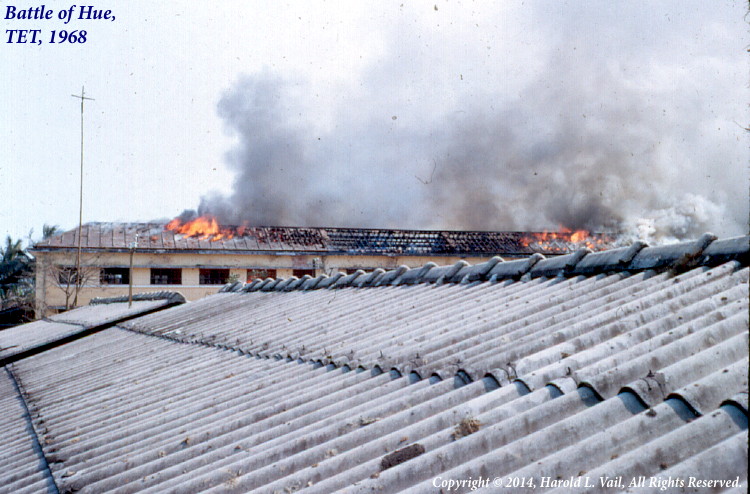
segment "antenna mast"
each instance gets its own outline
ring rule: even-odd
[[[78,304],[78,294],[83,282],[80,270],[81,251],[82,231],[82,215],[83,193],[83,159],[84,137],[83,138],[84,122],[83,118],[84,110],[84,100],[95,100],[92,98],[86,97],[84,88],[82,85],[82,90],[80,95],[70,95],[81,100],[81,119],[80,174],[79,214],[79,220],[78,239],[75,278],[76,287],[74,296],[73,307],[75,308]]]

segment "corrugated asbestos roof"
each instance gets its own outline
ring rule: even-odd
[[[0,439],[0,492],[19,494],[24,493],[55,492],[55,485],[43,454],[32,428],[30,417],[12,376],[8,370],[4,368],[0,372]]]
[[[484,256],[500,254],[529,255],[535,253],[553,254],[568,252],[575,243],[565,241],[566,234],[553,234],[548,237],[559,237],[541,242],[530,241],[534,234],[522,232],[440,231],[333,228],[273,227],[231,227],[234,237],[214,240],[180,234],[165,229],[164,224],[144,223],[89,223],[82,227],[82,248],[88,251],[107,250],[127,250],[138,238],[138,251],[203,251],[235,253],[282,252],[305,254],[353,254],[467,256],[473,255]],[[33,250],[40,251],[77,248],[78,242],[78,228],[36,242]],[[595,234],[591,238],[605,240],[607,235]]]
[[[593,254],[585,252],[558,258],[437,267],[227,287],[226,292],[141,317],[6,366],[27,408],[55,485],[61,492],[312,492],[448,492],[448,481],[494,478],[534,480],[535,492],[743,492],[747,489],[748,363],[748,237],[720,241],[706,235],[695,242],[666,247],[637,247]],[[0,473],[28,466],[28,485],[45,477],[45,466],[33,459],[33,443],[21,434],[26,446],[14,448],[0,435]],[[0,426],[17,432],[24,410],[2,407]],[[716,489],[690,487],[691,476],[700,481],[735,481]],[[481,485],[480,492],[532,492],[528,485],[497,489]],[[623,484],[607,489],[599,482],[621,476]],[[630,481],[644,476],[644,485],[627,488]],[[468,483],[449,492],[469,492],[473,484]],[[0,381],[1,399],[12,392]]]
[[[180,294],[172,292],[155,292],[134,295],[132,307],[128,306],[127,297],[93,299],[92,305],[55,315],[41,320],[0,331],[0,365],[22,357],[26,354],[40,350],[59,341],[73,338],[102,326],[150,312],[157,309],[185,302]]]

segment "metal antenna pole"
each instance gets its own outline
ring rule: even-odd
[[[129,281],[128,304],[128,308],[132,308],[133,286],[133,260],[135,251],[138,246],[138,234],[135,234],[135,241],[130,244],[130,254],[129,277]]]
[[[74,296],[73,307],[75,308],[78,304],[78,293],[82,285],[82,278],[80,270],[82,231],[82,215],[83,193],[83,156],[84,136],[83,138],[84,122],[83,118],[84,110],[84,100],[95,100],[92,98],[85,97],[85,91],[82,85],[82,90],[80,95],[70,95],[81,100],[81,119],[80,174],[79,214],[79,226],[78,233],[77,256],[76,262],[75,279],[76,287]]]

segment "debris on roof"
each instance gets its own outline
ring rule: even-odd
[[[398,255],[461,256],[490,256],[498,254],[525,256],[538,252],[550,255],[565,253],[583,246],[593,247],[597,250],[608,247],[613,240],[607,235],[595,233],[579,239],[574,232],[555,233],[555,241],[550,241],[545,233],[513,232],[410,230],[337,228],[269,227],[227,227],[232,231],[209,237],[183,234],[156,223],[89,223],[82,226],[81,247],[87,251],[107,250],[126,251],[137,240],[138,251],[174,251],[249,252],[284,252],[306,254]],[[33,250],[38,251],[76,248],[78,244],[77,228],[35,243]]]
[[[641,246],[597,253],[582,251],[557,259],[535,258],[470,266],[466,263],[326,278],[277,280],[232,286],[220,294],[125,321],[97,333],[9,364],[57,490],[88,492],[377,492],[495,492],[494,478],[509,492],[632,491],[661,492],[664,486],[701,492],[747,488],[748,392],[748,237],[718,241],[708,237],[666,248]],[[8,459],[0,453],[0,472],[15,472],[16,478],[44,478],[43,463]],[[23,411],[2,407],[0,424],[18,424]]]

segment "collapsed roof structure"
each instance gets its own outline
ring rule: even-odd
[[[168,253],[175,252],[238,253],[292,253],[322,255],[348,254],[354,255],[484,256],[498,254],[524,257],[536,253],[548,255],[568,252],[580,243],[570,237],[576,233],[465,231],[294,227],[265,226],[251,227],[235,226],[221,227],[215,224],[215,229],[209,233],[198,232],[183,234],[160,223],[107,223],[95,222],[82,225],[80,236],[82,249],[86,252],[128,252],[136,241],[140,252]],[[80,231],[76,228],[37,242],[33,249],[34,253],[77,249]],[[589,246],[605,246],[613,240],[606,234],[585,232]]]
[[[654,247],[641,244],[595,253],[585,250],[550,259],[535,254],[527,259],[407,269],[235,283],[218,294],[185,304],[172,297],[166,308],[142,305],[147,314],[134,314],[123,300],[83,308],[0,335],[4,368],[0,379],[0,492],[385,492],[496,492],[498,480],[506,491],[658,492],[673,488],[702,492],[745,492],[747,487],[748,393],[748,289],[750,236],[719,240],[707,234],[694,242]],[[16,358],[8,353],[35,324],[93,324],[104,321],[87,335],[55,346],[56,329],[51,327],[42,351]]]

